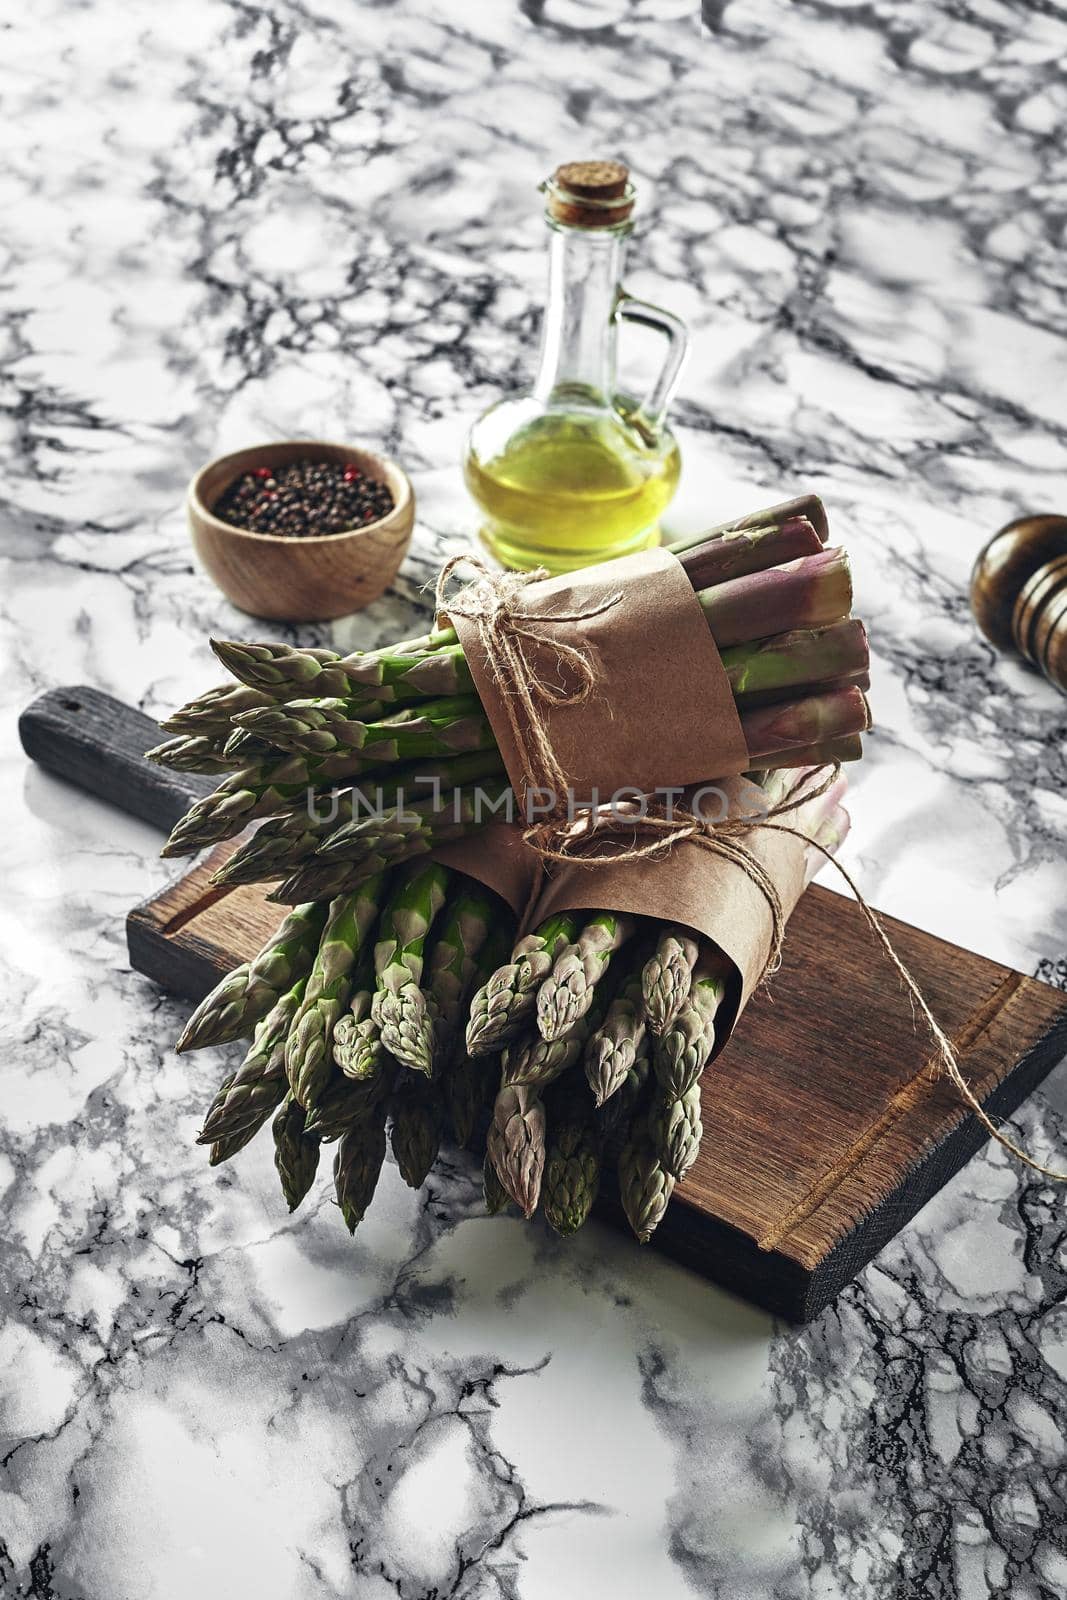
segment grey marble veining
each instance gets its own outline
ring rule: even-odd
[[[181,506],[184,481],[208,455],[264,436],[359,437],[402,458],[419,493],[419,535],[394,592],[358,618],[301,637],[366,643],[404,632],[440,559],[473,531],[457,463],[465,426],[533,362],[543,273],[536,183],[559,159],[588,152],[624,155],[639,182],[641,218],[627,286],[684,314],[695,342],[676,411],[687,471],[671,522],[695,528],[807,485],[823,493],[851,550],[875,651],[877,730],[855,784],[848,863],[884,909],[1063,985],[1067,951],[1066,702],[978,640],[965,607],[966,574],[980,541],[1011,514],[1067,506],[1067,8],[1057,2],[708,0],[701,29],[695,0],[419,0],[402,5],[42,0],[4,25],[1,298],[3,777],[0,1432],[0,1595],[70,1600],[175,1600],[179,1596],[601,1596],[1043,1600],[1067,1594],[1064,1196],[996,1152],[979,1155],[811,1328],[790,1331],[594,1224],[569,1245],[482,1212],[472,1171],[458,1160],[413,1196],[389,1167],[366,1225],[349,1241],[323,1188],[289,1220],[259,1140],[232,1167],[209,1171],[191,1142],[225,1055],[172,1056],[183,1010],[125,968],[124,911],[167,879],[152,833],[24,765],[13,715],[41,687],[87,681],[160,713],[214,678],[205,639],[248,627],[192,566]],[[1065,1160],[1067,1108],[1062,1067],[1014,1120],[1037,1155]]]

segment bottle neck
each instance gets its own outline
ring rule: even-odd
[[[543,403],[566,398],[610,405],[614,397],[616,370],[616,326],[614,314],[622,272],[627,228],[593,230],[553,226],[550,233],[548,288],[539,365],[533,395]]]

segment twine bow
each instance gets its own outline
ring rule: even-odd
[[[523,609],[522,596],[526,586],[549,576],[545,568],[523,573],[495,573],[476,557],[463,555],[450,558],[437,579],[435,602],[439,622],[444,615],[462,617],[476,624],[482,649],[499,692],[522,765],[522,779],[527,791],[537,789],[552,796],[554,816],[563,812],[568,781],[552,746],[541,707],[579,706],[592,695],[598,677],[583,651],[542,632],[545,623],[584,621],[612,609],[622,598],[621,591],[579,610],[546,616]],[[526,646],[552,646],[560,666],[565,664],[574,678],[574,687],[546,682]],[[479,575],[449,599],[446,594],[447,582],[458,565],[472,566]]]
[[[618,808],[586,814],[577,822],[563,812],[568,780],[553,749],[542,707],[579,705],[589,699],[598,682],[595,669],[581,649],[543,634],[544,623],[582,621],[611,609],[623,598],[619,592],[581,611],[543,616],[523,610],[521,599],[524,587],[547,576],[543,568],[529,573],[495,573],[474,556],[451,557],[439,575],[436,591],[436,613],[463,617],[475,623],[484,653],[505,708],[527,791],[538,788],[554,797],[553,813],[546,821],[526,827],[523,839],[542,861],[591,867],[647,860],[667,853],[681,843],[691,843],[735,864],[758,888],[767,902],[772,926],[768,952],[759,983],[779,968],[785,918],[781,897],[771,876],[743,840],[763,827],[791,835],[822,854],[849,888],[872,934],[924,1019],[935,1046],[934,1065],[946,1074],[989,1136],[1034,1172],[1058,1182],[1067,1182],[1067,1174],[1038,1162],[996,1126],[962,1074],[955,1048],[934,1016],[915,978],[897,953],[878,916],[854,880],[833,853],[799,829],[777,819],[827,792],[841,769],[836,762],[812,789],[800,784],[789,797],[757,817],[737,817],[715,821],[683,809],[651,806],[636,815],[620,814]],[[546,683],[526,652],[527,642],[540,646],[549,643],[574,676],[575,688]],[[450,600],[444,595],[448,579],[459,564],[473,565],[479,576]],[[608,844],[621,834],[631,835],[635,843],[620,849],[589,848]]]

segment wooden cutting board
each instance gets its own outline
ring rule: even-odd
[[[910,1006],[852,902],[816,885],[807,891],[790,921],[781,971],[755,1000],[703,1086],[704,1139],[697,1165],[677,1191],[653,1244],[687,1265],[774,1312],[799,1322],[814,1317],[983,1143],[987,1135],[932,1064],[930,1040],[912,1021]],[[887,917],[891,937],[956,1047],[964,1074],[992,1116],[1009,1114],[1067,1050],[1067,994]],[[76,688],[47,694],[25,713],[20,726],[27,753],[69,779],[165,829],[215,781],[153,769],[140,755],[159,735],[147,717],[94,691]],[[196,1001],[231,967],[255,954],[283,914],[254,887],[220,890],[208,882],[230,842],[128,916],[131,965],[175,992]],[[606,1193],[598,1204],[602,1214],[625,1225],[616,1197]]]

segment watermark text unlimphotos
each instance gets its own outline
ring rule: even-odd
[[[730,799],[724,789],[714,783],[696,787],[666,786],[644,791],[638,786],[623,786],[603,796],[596,788],[581,794],[568,787],[561,798],[556,790],[531,785],[521,799],[511,787],[471,785],[445,789],[438,776],[414,776],[406,786],[357,787],[324,795],[309,786],[306,796],[307,817],[318,826],[328,826],[344,814],[345,822],[385,822],[401,826],[432,821],[477,826],[496,821],[532,826],[553,817],[574,821],[591,812],[623,824],[652,814],[670,821],[680,814],[697,814],[710,823],[723,822],[730,814]],[[748,815],[761,815],[771,808],[773,801],[758,788],[745,798],[752,804]]]

